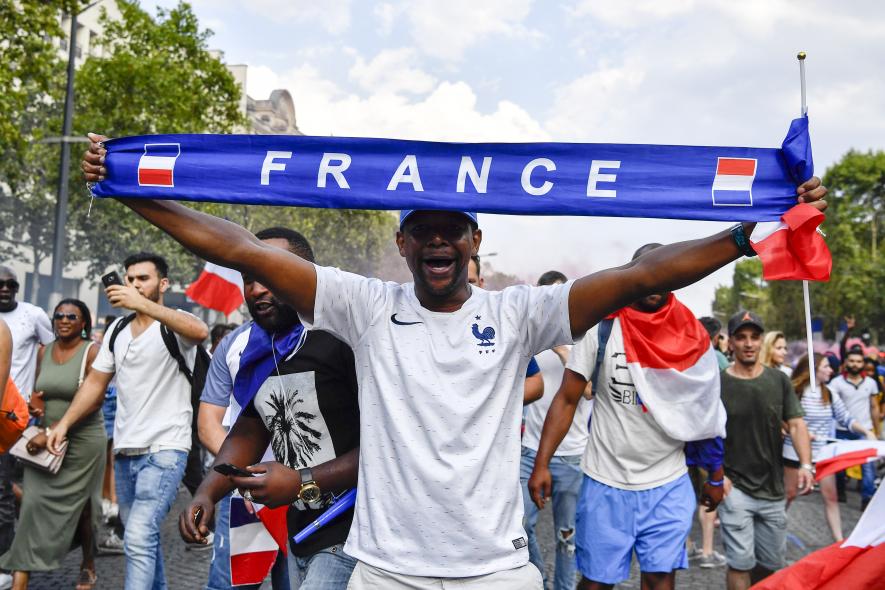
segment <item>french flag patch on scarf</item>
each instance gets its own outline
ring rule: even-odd
[[[720,398],[720,373],[718,363],[708,333],[687,307],[670,294],[668,302],[656,312],[648,313],[627,307],[616,313],[622,332],[628,370],[644,406],[660,428],[672,438],[687,442],[725,436],[726,413]]]
[[[713,204],[717,206],[752,206],[752,186],[756,175],[757,165],[757,160],[752,158],[736,158],[718,157],[717,167],[712,188]]]
[[[144,154],[140,157],[138,167],[138,186],[169,187],[174,187],[174,168],[181,151],[179,143],[146,143],[144,147]]]

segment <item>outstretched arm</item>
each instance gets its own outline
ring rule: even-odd
[[[249,274],[266,286],[277,296],[291,305],[306,319],[312,319],[316,292],[316,273],[313,265],[287,250],[266,245],[245,229],[234,223],[190,209],[176,202],[126,198],[119,198],[121,202],[155,226],[163,230],[191,252],[208,261]],[[103,180],[106,174],[103,162],[106,152],[100,142],[107,138],[90,133],[90,147],[84,155],[81,165],[86,180],[92,182]]]
[[[575,282],[570,292],[569,309],[572,332],[577,338],[607,315],[647,295],[675,290],[693,283],[742,255],[728,230],[706,238],[676,243],[655,249],[621,267],[605,270],[582,278]],[[817,177],[813,177],[800,186],[797,191],[799,202],[805,202],[823,211],[828,204],[823,199],[827,192]],[[748,237],[756,224],[744,223],[745,232]]]

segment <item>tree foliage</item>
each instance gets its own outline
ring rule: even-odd
[[[841,160],[827,170],[822,182],[829,188],[827,219],[822,227],[833,258],[833,271],[829,283],[810,283],[813,315],[824,319],[824,332],[827,337],[833,337],[840,321],[846,315],[854,315],[859,326],[868,326],[881,337],[885,326],[885,250],[879,235],[885,202],[885,152],[860,152],[851,150]],[[762,281],[761,265],[754,258],[736,264],[733,285],[718,287],[713,310],[725,318],[739,309],[755,309],[772,329],[782,329],[790,338],[801,338],[805,330],[801,283],[797,281]]]

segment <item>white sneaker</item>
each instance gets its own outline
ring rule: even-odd
[[[726,560],[723,555],[715,551],[713,551],[709,556],[701,556],[699,563],[699,567],[705,569],[721,567],[726,565]]]
[[[121,555],[125,554],[123,540],[118,536],[114,530],[111,530],[107,537],[102,542],[98,544],[98,553],[101,555],[114,554]]]
[[[13,579],[12,574],[0,573],[0,590],[7,590],[12,587]]]

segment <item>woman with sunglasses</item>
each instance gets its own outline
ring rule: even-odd
[[[100,505],[100,491],[105,462],[106,436],[100,409],[68,433],[68,447],[59,472],[54,475],[25,465],[23,485],[24,492],[18,527],[12,546],[0,559],[0,568],[14,571],[13,590],[27,589],[30,572],[58,569],[76,537],[84,553],[76,590],[92,590],[97,580],[94,561],[96,543],[92,524],[93,516],[99,514],[95,507]],[[39,353],[37,378],[35,388],[44,404],[42,422],[47,431],[63,416],[98,352],[90,339],[92,324],[89,310],[83,302],[75,299],[64,299],[56,307],[52,316],[56,339]],[[41,432],[28,443],[27,450],[35,454],[45,450],[46,434]]]

